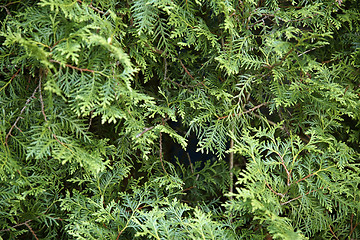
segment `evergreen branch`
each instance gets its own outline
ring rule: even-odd
[[[74,66],[73,66],[69,64],[65,64],[66,67],[69,67],[73,69],[78,70],[81,72],[88,72],[95,73],[95,71],[93,70],[81,68]],[[61,62],[56,60],[51,59],[48,61],[52,62],[57,63],[61,65],[62,64]]]
[[[273,65],[266,65],[263,67],[270,69],[270,70],[277,66],[280,66],[286,59],[295,49],[296,48],[292,48],[281,58],[280,62],[272,64]]]
[[[116,240],[120,240],[119,239],[121,235],[127,228],[130,223],[130,222],[139,208],[139,207],[141,204],[141,199],[140,199],[137,204],[137,207],[136,205],[133,212],[132,210],[132,213],[128,220],[127,220],[126,224],[120,232],[119,232],[117,237]],[[137,221],[136,217],[134,220],[135,221]]]
[[[218,120],[224,119],[230,116],[238,116],[238,117],[245,114],[252,112],[261,107],[269,104],[269,102],[265,102],[263,103],[258,105],[244,112],[242,112],[237,114],[235,113],[231,115],[221,116],[223,117],[218,117]]]
[[[17,124],[26,108],[29,104],[31,100],[31,99],[35,99],[35,95],[39,88],[39,86],[37,86],[32,94],[27,100],[25,103],[25,104],[20,112],[20,113],[16,120],[10,129],[5,138],[5,142],[6,146],[7,144],[8,139],[11,134],[11,133],[15,126],[17,129],[16,124]]]
[[[200,82],[195,85],[192,86],[188,85],[182,85],[173,81],[170,79],[173,83],[181,87],[188,88],[194,88],[198,86],[199,85],[204,85],[202,86],[206,87],[203,82]],[[190,78],[194,80],[194,78],[183,63],[180,58],[174,58],[179,61],[182,67],[186,73]],[[153,49],[152,47],[152,51],[161,55],[167,56],[166,52],[165,55],[164,52],[164,51],[154,47]],[[150,47],[147,43],[146,46]],[[166,65],[167,67],[167,63],[165,62]],[[165,70],[167,70],[166,67]],[[165,75],[166,77],[166,74]]]
[[[268,123],[273,126],[277,126],[277,123],[274,122],[266,118],[265,119]],[[263,117],[258,114],[254,112],[251,112],[254,116],[260,119],[264,119]],[[280,129],[284,130],[284,129],[282,126]]]
[[[0,92],[7,87],[18,74],[20,72],[21,68],[20,67],[17,71],[11,78],[0,90]]]
[[[39,97],[41,105],[41,110],[42,114],[44,117],[45,122],[49,123],[48,122],[48,120],[46,114],[45,115],[44,105],[41,89],[42,76],[42,72],[40,75],[38,89],[39,87]],[[57,137],[53,131],[51,129],[49,125],[48,127],[49,131],[53,134],[52,135],[57,142],[63,146],[69,149],[65,144],[66,143],[61,142]]]

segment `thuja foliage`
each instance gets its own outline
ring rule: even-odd
[[[0,59],[0,140],[0,239],[326,239],[360,239],[359,143],[360,138],[360,6],[356,0],[228,0],[172,0],[138,0],[130,1],[60,0],[18,1],[6,0],[1,2]],[[197,151],[210,157],[205,161],[195,160],[190,151],[190,139],[196,139]],[[176,154],[181,148],[185,154]]]

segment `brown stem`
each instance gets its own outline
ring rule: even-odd
[[[6,12],[10,17],[11,15],[11,14],[7,7],[9,5],[13,3],[7,3],[9,4],[1,5],[0,4],[0,8],[4,8]]]
[[[331,225],[329,225],[330,232],[331,232],[335,239],[339,240],[335,233],[333,231],[331,227]]]
[[[65,64],[66,67],[69,67],[76,70],[83,72],[83,71],[85,72],[89,72],[94,73],[95,71],[93,70],[81,68],[79,68],[75,66],[73,66],[69,64]],[[56,60],[51,59],[48,61],[52,62],[57,63],[61,65],[62,64],[61,62]]]
[[[353,233],[355,229],[359,224],[360,223],[356,223],[353,227],[353,218],[354,214],[352,214],[351,217],[351,222],[350,220],[351,224],[351,230],[349,234],[349,240],[350,238]]]
[[[151,127],[147,128],[146,128],[140,133],[136,135],[136,138],[139,138],[140,137],[145,133],[150,130],[154,128],[154,126]]]
[[[11,78],[0,90],[1,91],[9,85],[12,81],[18,74],[20,72],[21,68],[20,67],[17,71]]]
[[[11,228],[0,230],[0,232],[10,231],[12,227],[13,228],[14,228],[24,225],[28,228],[36,240],[39,240],[37,236],[29,224],[32,220],[31,218],[30,220],[28,220],[22,223],[17,224],[13,226],[11,226]]]
[[[283,158],[280,154],[276,152],[276,154],[280,157],[281,161],[281,164],[284,168],[287,174],[287,185],[290,186],[291,184],[290,185],[291,174],[288,170],[286,166]]]
[[[270,192],[272,192],[277,195],[282,197],[286,196],[284,194],[276,192],[276,191],[272,189],[270,185],[265,181],[266,186],[272,191]]]
[[[22,223],[21,223],[11,226],[11,228],[0,230],[0,232],[11,231],[12,228],[15,228],[26,224],[32,221],[31,219],[26,221]]]
[[[39,240],[35,233],[31,227],[26,221],[25,223],[24,223],[27,228],[28,226],[28,228],[35,238],[37,240]]]
[[[193,186],[189,187],[185,189],[182,190],[182,192],[184,192],[190,190],[194,188],[196,188],[196,186]]]
[[[296,181],[295,184],[299,183],[299,182],[304,180],[314,175],[314,173],[310,173],[312,174],[309,174],[306,176]]]
[[[314,190],[308,192],[303,195],[299,195],[298,197],[294,198],[280,204],[281,205],[285,205],[302,197],[307,195],[320,189],[324,189],[323,188],[322,186],[321,188]]]
[[[182,67],[185,71],[187,74],[188,75],[189,75],[191,79],[195,79],[194,78],[190,73],[183,63],[182,62],[180,58],[179,60]]]

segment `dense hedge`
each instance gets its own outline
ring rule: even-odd
[[[4,0],[0,5],[1,21],[0,44],[0,239],[261,239],[360,239],[359,143],[360,139],[360,6],[356,0],[229,0],[153,0],[115,1],[65,0],[15,1]]]

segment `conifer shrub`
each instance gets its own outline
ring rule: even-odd
[[[53,0],[21,1],[5,0],[1,4],[0,59],[0,239],[300,239],[360,239],[359,143],[360,139],[360,6],[356,0],[256,0],[227,1],[213,0],[136,0],[130,1],[98,0]],[[202,157],[193,153],[194,147]]]

